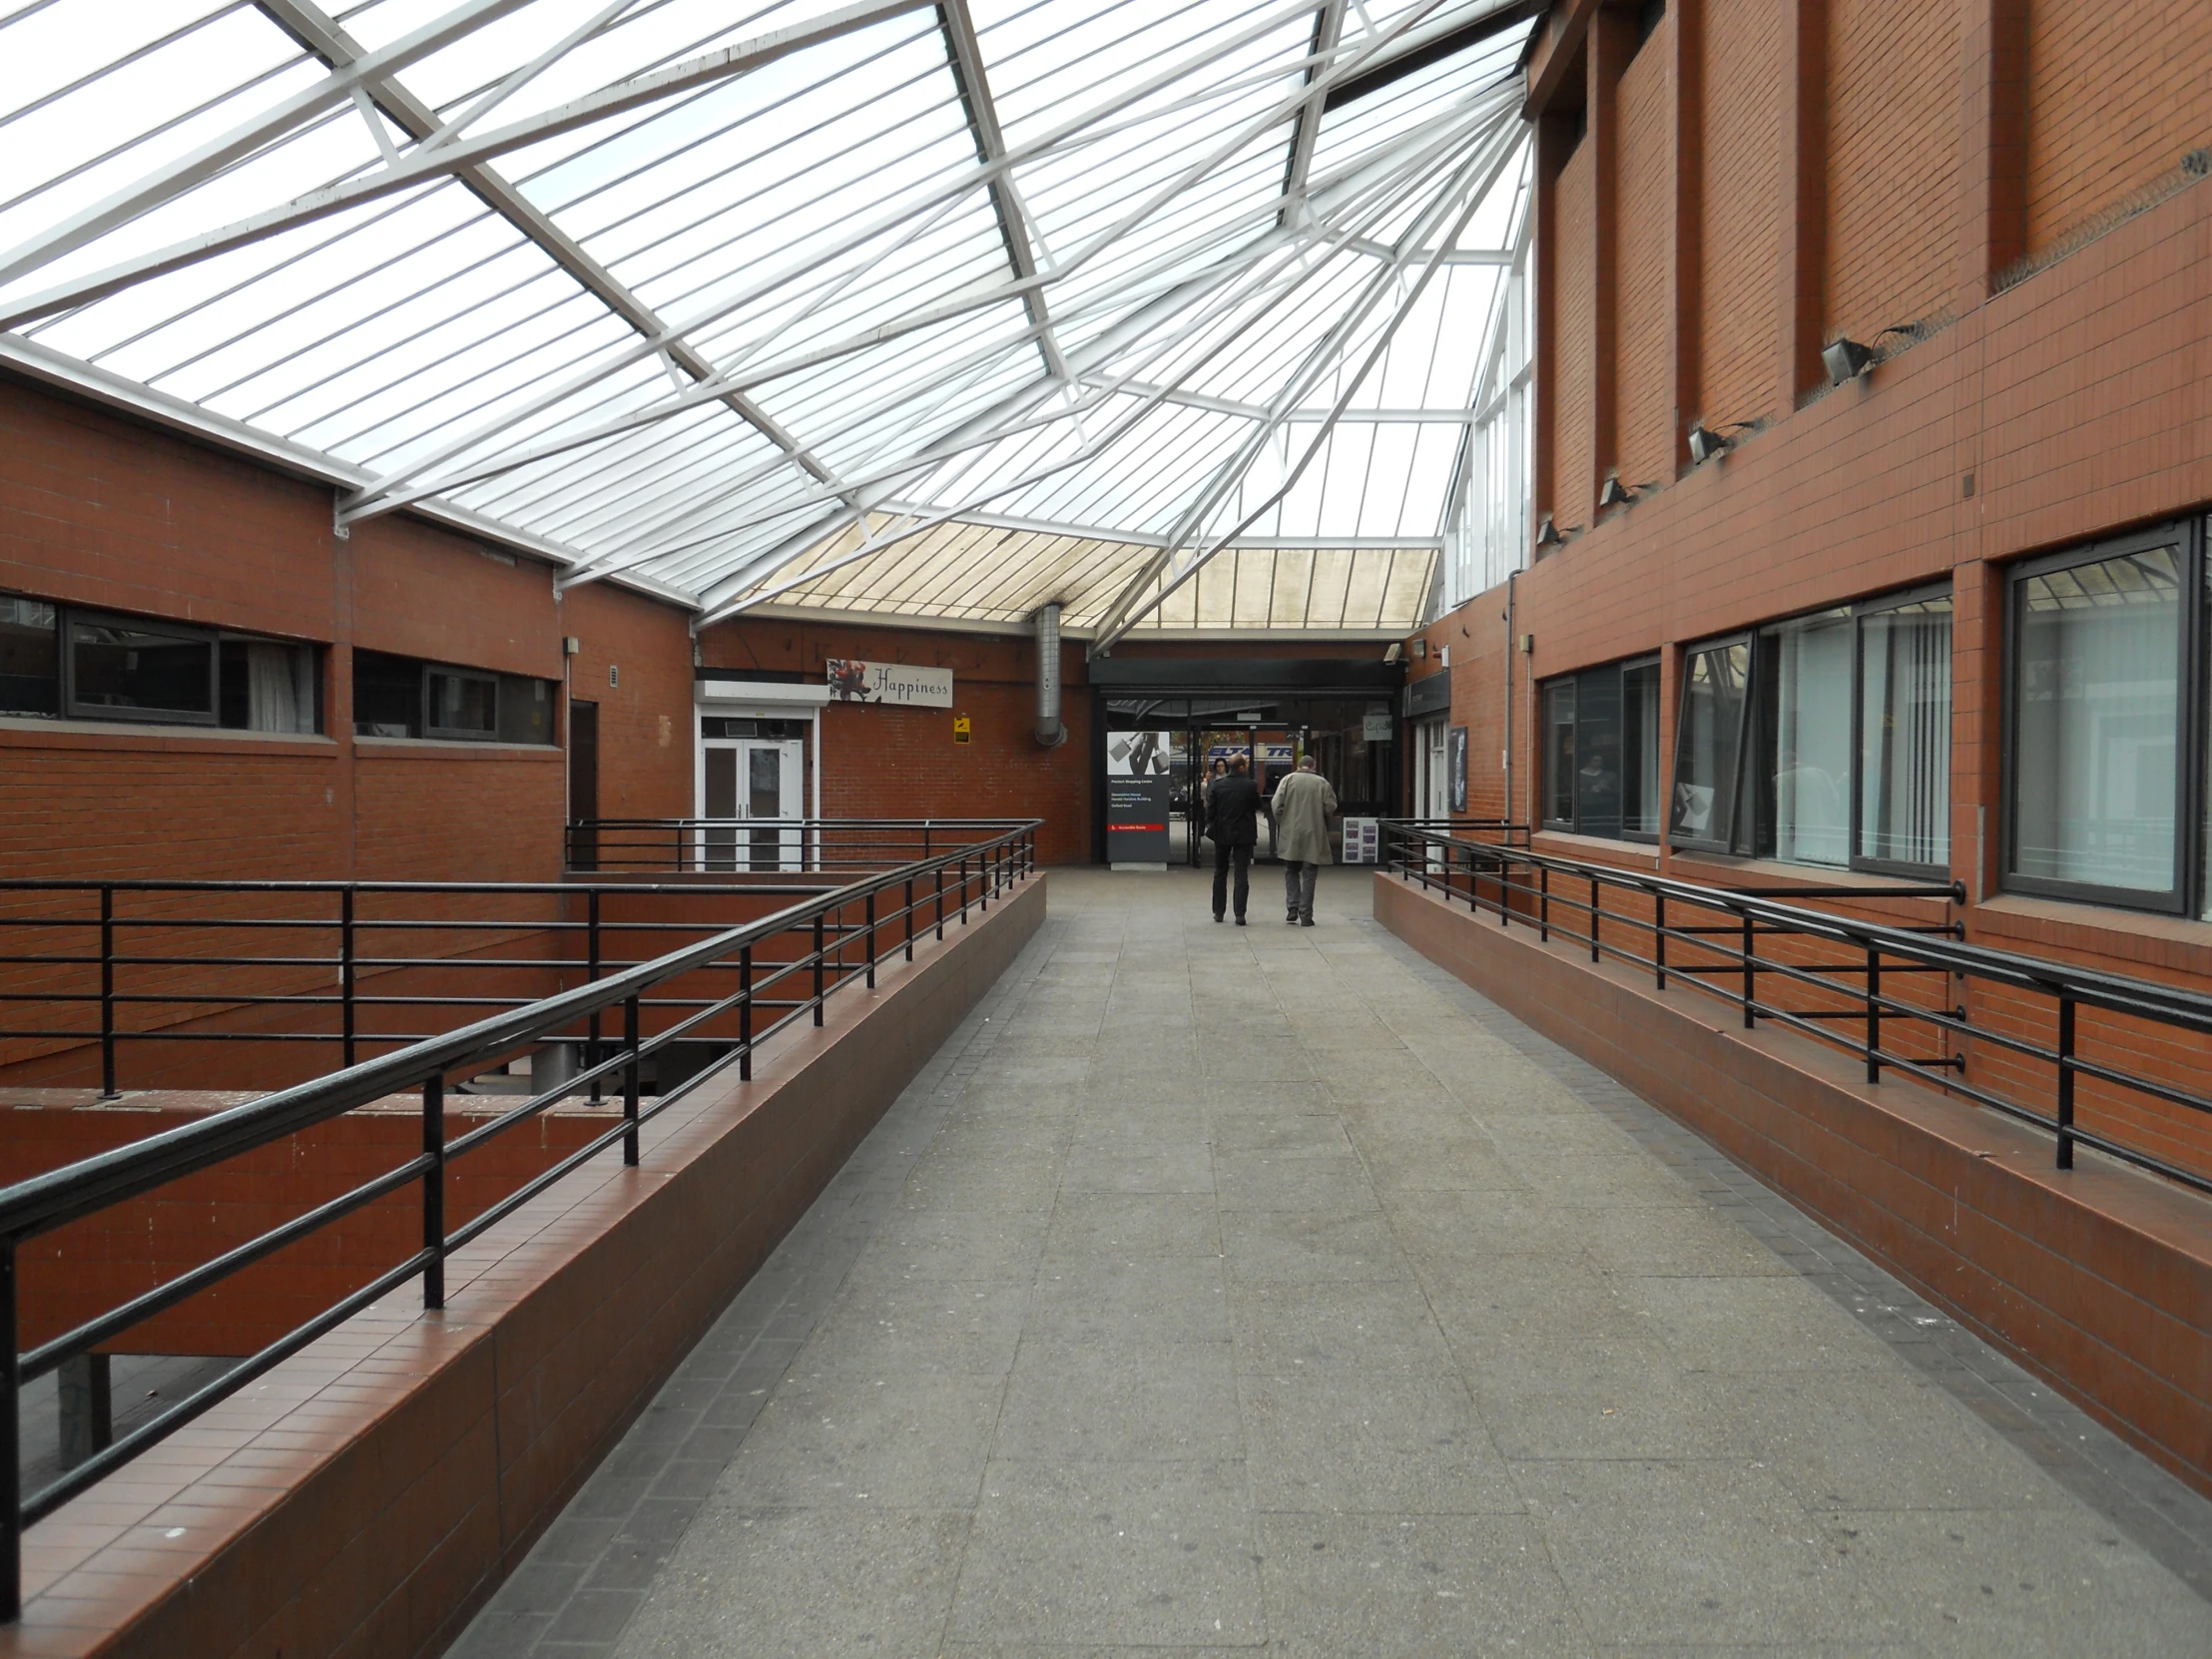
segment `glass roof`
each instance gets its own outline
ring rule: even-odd
[[[616,577],[685,600],[711,619],[764,603],[1012,624],[1050,598],[1103,646],[1127,628],[1402,629],[1418,620],[1462,456],[1485,318],[1527,215],[1527,154],[1512,71],[1528,26],[1519,0],[34,0],[0,4],[0,360],[276,456],[334,485],[340,526],[404,508],[516,541],[564,564],[566,583]]]

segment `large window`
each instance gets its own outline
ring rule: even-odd
[[[1543,686],[1545,828],[1611,838],[1655,839],[1659,829],[1659,662],[1651,658],[1586,670]]]
[[[318,652],[312,646],[256,638],[187,624],[93,612],[13,595],[0,595],[0,713],[307,734],[320,731]]]
[[[1949,594],[1924,591],[1798,618],[1692,650],[1686,664],[1668,830],[1672,845],[1794,862],[1936,876],[1948,868],[1950,606]]]
[[[2175,911],[2190,905],[2190,816],[2183,807],[2196,796],[2194,746],[2201,652],[2202,536],[2197,525],[2175,525],[2022,565],[2009,578],[2009,747],[2006,884],[2017,889]]]
[[[353,655],[355,733],[366,737],[423,738],[484,743],[553,744],[557,684],[549,680],[448,666],[389,654],[357,650]]]

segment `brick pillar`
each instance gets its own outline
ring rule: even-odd
[[[1993,278],[2026,254],[2027,46],[2028,0],[1969,0],[1961,34],[1961,161],[1959,176],[1960,265],[1956,308],[1961,314],[1988,298]]]
[[[1594,503],[1606,473],[1618,465],[1618,225],[1619,133],[1618,94],[1621,77],[1636,48],[1635,13],[1616,7],[1601,7],[1591,19],[1587,41],[1587,141],[1592,151],[1593,200],[1591,257],[1593,266],[1592,422],[1590,498]]]
[[[1782,63],[1783,72],[1778,269],[1780,287],[1776,409],[1785,416],[1795,409],[1800,394],[1818,383],[1823,374],[1818,355],[1823,342],[1827,213],[1826,190],[1826,111],[1827,0],[1777,0],[1784,8]]]
[[[1673,58],[1670,68],[1673,94],[1669,102],[1669,142],[1673,153],[1668,279],[1671,286],[1668,311],[1667,365],[1672,426],[1670,479],[1690,464],[1686,435],[1691,420],[1703,412],[1701,337],[1703,315],[1702,251],[1704,144],[1704,0],[1672,0]]]
[[[1543,115],[1536,121],[1535,152],[1536,197],[1532,279],[1534,283],[1534,334],[1531,383],[1536,402],[1531,462],[1531,537],[1544,515],[1553,512],[1557,495],[1555,423],[1558,405],[1557,199],[1557,181],[1575,143],[1571,116]]]

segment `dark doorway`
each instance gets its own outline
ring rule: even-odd
[[[599,817],[598,768],[598,703],[573,701],[569,705],[568,817],[573,828],[570,835],[569,868],[592,870],[598,869],[596,821]]]

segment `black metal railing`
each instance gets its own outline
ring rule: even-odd
[[[1590,958],[1651,972],[1659,990],[1683,984],[1738,1008],[1746,1030],[1769,1022],[1861,1058],[1869,1084],[1904,1073],[2053,1136],[2057,1168],[2070,1169],[2081,1146],[2204,1193],[2212,1193],[2212,1100],[2184,1085],[2212,1060],[2212,998],[2186,989],[1963,942],[1963,883],[1828,884],[1733,890],[1392,825],[1384,828],[1383,869],[1498,919],[1588,948]],[[1865,908],[1941,905],[1940,920],[1897,921],[1844,913],[1838,906]]]
[[[0,879],[0,1082],[90,1084],[96,1066],[101,1094],[164,1085],[177,1073],[175,1044],[305,1045],[306,1055],[276,1074],[266,1051],[231,1049],[233,1078],[204,1058],[183,1068],[195,1086],[268,1086],[326,1055],[340,1065],[427,1037],[473,1012],[533,1003],[565,981],[629,968],[728,924],[695,919],[708,900],[782,905],[863,872],[953,853],[942,874],[955,896],[970,874],[960,850],[1017,825],[1004,820],[937,823],[803,824],[800,828],[837,855],[811,879],[796,874],[747,880],[490,882]],[[681,998],[647,999],[646,1011],[689,1006]]]
[[[419,1275],[426,1309],[443,1307],[446,1258],[580,1165],[619,1144],[626,1165],[640,1162],[640,1127],[731,1066],[748,1081],[761,1043],[801,1019],[822,1026],[826,1001],[847,985],[874,985],[878,964],[898,954],[910,960],[917,937],[967,922],[1034,872],[1036,821],[991,826],[966,840],[830,888],[811,890],[779,910],[541,1000],[501,1011],[347,1068],[0,1190],[0,1618],[19,1614],[21,1531],[352,1316]],[[22,1382],[57,1369],[276,1252],[409,1185],[420,1185],[421,1247],[27,1497],[20,1491],[19,1394]],[[19,1351],[19,1255],[26,1242],[372,1102],[419,1091],[422,1152],[344,1193],[23,1353]],[[445,1185],[449,1165],[592,1084],[620,1088],[621,1118],[456,1227],[445,1221]],[[609,1011],[620,1011],[621,1035],[582,1070],[449,1140],[444,1129],[447,1079],[556,1040],[575,1041]],[[641,1090],[641,1063],[669,1044],[719,1030],[729,1044],[721,1058],[648,1103]],[[710,972],[735,975],[728,991],[695,1002],[651,1035],[640,1023],[648,992],[682,977]]]
[[[923,858],[1004,822],[978,819],[900,820],[685,819],[606,819],[575,821],[567,825],[564,867],[576,871],[644,870],[704,874],[789,872],[798,874],[883,866]]]

